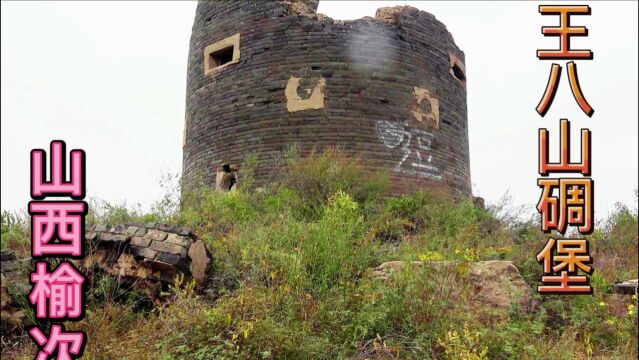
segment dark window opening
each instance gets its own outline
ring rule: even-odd
[[[426,114],[430,114],[432,112],[432,108],[431,103],[429,100],[424,100],[426,101],[422,101],[420,104],[423,110]]]
[[[460,81],[463,83],[465,83],[466,79],[464,72],[461,67],[457,64],[455,63],[452,67],[452,72],[455,77]]]
[[[231,46],[215,51],[209,54],[209,68],[213,69],[214,68],[219,67],[228,63],[233,60],[234,46]]]

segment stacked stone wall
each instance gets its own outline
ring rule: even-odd
[[[92,244],[92,248],[87,257],[79,265],[84,268],[91,268],[96,266],[103,271],[121,277],[125,277],[170,283],[174,281],[176,276],[181,273],[188,279],[192,278],[202,283],[205,279],[207,267],[210,261],[210,255],[202,241],[196,239],[193,233],[189,229],[153,223],[133,223],[113,226],[100,224],[90,226],[87,230],[86,237]]]

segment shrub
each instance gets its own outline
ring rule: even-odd
[[[354,200],[361,204],[367,204],[371,202],[380,200],[381,196],[385,194],[389,185],[388,175],[382,173],[369,171],[365,169],[363,161],[356,157],[351,157],[338,148],[330,148],[323,152],[312,151],[307,157],[301,158],[293,151],[288,160],[287,170],[280,180],[281,185],[288,188],[296,193],[298,200],[297,208],[295,213],[310,219],[316,219],[321,215],[323,204],[339,190],[343,191],[353,196]]]
[[[13,212],[3,210],[0,215],[0,246],[3,251],[10,249],[16,251],[22,255],[27,255],[30,251],[30,222],[27,220],[29,216],[25,213]]]

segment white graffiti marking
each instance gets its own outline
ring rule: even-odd
[[[391,149],[396,147],[402,142],[404,134],[403,128],[400,124],[396,124],[385,121],[377,121],[376,125],[376,129],[378,134],[384,145]]]
[[[406,124],[394,123],[382,120],[376,122],[376,129],[378,136],[384,145],[390,149],[398,149],[402,157],[395,167],[394,171],[436,180],[441,180],[441,176],[437,167],[432,164],[432,154],[430,154],[432,148],[433,136],[432,134],[421,129],[411,127]],[[412,141],[414,137],[415,141]]]

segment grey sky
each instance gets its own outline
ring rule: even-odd
[[[163,194],[157,179],[165,172],[180,172],[188,45],[195,7],[195,2],[70,2],[64,3],[2,2],[1,49],[1,172],[1,209],[23,209],[29,200],[29,151],[36,147],[47,147],[50,140],[60,138],[66,140],[69,147],[80,147],[87,151],[87,191],[89,196],[147,206]],[[589,37],[573,40],[573,48],[590,48],[594,53],[594,61],[578,61],[579,78],[586,97],[596,112],[590,120],[578,108],[563,77],[552,108],[543,119],[533,111],[545,88],[551,62],[537,60],[535,49],[556,47],[558,40],[543,37],[540,32],[541,25],[556,25],[558,17],[538,15],[535,2],[337,2],[321,1],[319,11],[335,19],[351,19],[373,15],[378,7],[409,4],[433,14],[446,25],[466,55],[472,181],[474,192],[490,202],[498,200],[508,189],[517,204],[535,204],[540,193],[536,185],[537,127],[547,127],[551,132],[551,148],[556,149],[559,117],[568,118],[572,122],[573,144],[579,144],[578,130],[585,126],[592,130],[593,177],[596,183],[596,218],[604,218],[618,200],[635,207],[634,191],[638,180],[637,45],[637,2],[589,2],[593,15],[573,17],[572,24],[589,26]]]

